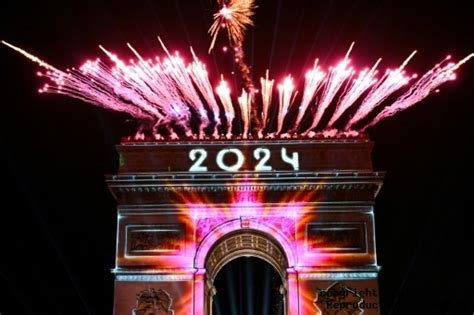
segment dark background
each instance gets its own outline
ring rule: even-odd
[[[214,281],[214,287],[217,289],[212,302],[213,310],[212,314],[218,315],[237,314],[262,314],[283,315],[284,309],[283,299],[279,289],[282,284],[282,279],[278,272],[267,262],[259,258],[253,257],[240,257],[225,264],[218,273]]]
[[[28,314],[112,314],[113,277],[109,271],[114,265],[116,222],[115,204],[106,187],[103,175],[116,172],[117,156],[114,147],[123,136],[133,133],[135,127],[127,115],[109,112],[59,95],[39,95],[37,90],[44,82],[35,76],[37,66],[5,47],[0,47],[1,109],[1,140],[2,208],[0,214],[0,314],[5,315]],[[473,131],[474,65],[473,60],[458,71],[458,80],[443,85],[441,92],[369,130],[369,136],[375,143],[373,158],[376,170],[388,171],[385,184],[377,199],[376,218],[378,261],[381,266],[380,283],[382,314],[472,314],[472,261],[466,257],[472,250],[472,224],[467,215],[471,191],[469,170],[472,166]],[[268,67],[277,80],[289,71],[298,79],[318,56],[324,65],[334,64],[344,55],[351,41],[357,41],[352,56],[353,64],[369,67],[379,56],[384,58],[381,68],[397,66],[414,48],[420,51],[406,69],[421,74],[450,53],[457,60],[474,51],[472,10],[464,2],[372,1],[261,0],[255,20],[256,26],[249,31],[245,49],[257,80]],[[0,4],[0,39],[6,40],[42,57],[62,69],[102,55],[97,45],[101,44],[124,57],[132,56],[124,44],[130,41],[145,57],[161,50],[155,36],[160,35],[171,50],[180,49],[182,56],[189,56],[187,47],[191,45],[207,64],[214,84],[221,72],[228,76],[232,68],[230,57],[219,50],[220,41],[214,54],[207,55],[209,39],[206,33],[216,6],[211,0],[67,1],[39,1],[32,3],[4,0]]]

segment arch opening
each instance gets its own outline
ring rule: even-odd
[[[249,257],[243,256],[230,261],[219,270],[213,282],[215,292],[213,297],[212,310],[212,314],[217,315],[223,314],[236,315],[270,314],[283,315],[285,306],[284,299],[284,292],[283,279],[279,273],[269,262],[257,257]]]
[[[276,314],[287,314],[288,285],[287,278],[288,261],[284,251],[276,240],[271,236],[258,230],[246,229],[240,229],[224,236],[213,245],[207,255],[205,260],[206,280],[206,314],[272,314],[277,310]],[[249,294],[254,290],[257,284],[258,290],[268,295],[250,298]],[[267,275],[267,278],[256,281],[255,271],[260,275]],[[266,310],[270,307],[270,312],[261,312],[262,308]],[[224,304],[225,311],[221,308]],[[235,273],[236,269],[240,272]],[[215,298],[217,302],[213,303]]]

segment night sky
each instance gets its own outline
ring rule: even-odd
[[[3,179],[0,220],[0,314],[112,314],[113,277],[110,271],[114,266],[116,223],[115,203],[107,189],[103,175],[115,173],[119,164],[115,146],[123,136],[133,134],[136,124],[125,114],[109,112],[63,96],[38,94],[37,89],[45,82],[36,76],[37,66],[2,45],[0,49],[1,106],[1,172]],[[378,261],[381,266],[380,287],[382,314],[472,314],[472,261],[465,256],[472,250],[472,221],[468,220],[469,200],[472,196],[469,174],[473,161],[474,65],[473,60],[458,71],[458,79],[441,87],[441,91],[409,109],[382,122],[367,132],[375,143],[373,158],[375,169],[387,172],[385,184],[378,197],[375,210]],[[422,74],[449,53],[457,60],[474,51],[474,32],[472,10],[461,1],[444,2],[339,0],[260,0],[255,19],[256,26],[249,31],[245,45],[248,61],[253,67],[255,81],[268,69],[277,82],[287,73],[294,74],[301,92],[303,84],[301,76],[318,56],[324,65],[334,64],[343,57],[352,40],[357,42],[352,54],[353,65],[371,66],[379,56],[383,58],[381,69],[398,66],[415,48],[419,52],[407,68],[407,72]],[[222,73],[229,78],[232,67],[230,56],[219,49],[225,42],[222,36],[214,53],[207,56],[209,41],[207,34],[216,5],[212,0],[60,1],[47,0],[30,3],[14,0],[2,0],[0,6],[0,38],[26,49],[60,68],[78,65],[88,58],[102,57],[98,43],[124,57],[132,57],[125,44],[129,42],[145,56],[161,52],[156,36],[160,35],[171,50],[178,50],[187,57],[190,45],[206,63],[214,84]]]

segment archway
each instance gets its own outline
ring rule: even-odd
[[[273,237],[259,231],[250,229],[240,229],[226,235],[216,242],[211,248],[206,258],[205,264],[206,276],[206,298],[205,305],[206,314],[212,314],[214,297],[217,292],[215,284],[216,278],[219,273],[228,263],[231,269],[234,264],[233,261],[245,257],[251,257],[262,261],[264,269],[265,265],[269,265],[279,277],[281,283],[278,289],[283,303],[283,314],[287,314],[288,297],[287,293],[288,285],[287,274],[288,262],[283,250]]]
[[[264,260],[256,257],[239,257],[229,262],[221,268],[214,280],[215,293],[213,297],[212,310],[212,315],[243,315],[266,314],[283,315],[285,306],[283,291],[283,281],[280,275],[273,266]]]

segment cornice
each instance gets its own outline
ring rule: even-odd
[[[107,183],[111,189],[125,193],[184,192],[254,192],[277,191],[309,191],[332,190],[373,190],[375,195],[381,187],[385,173],[381,172],[291,172],[247,173],[224,173],[175,173],[171,174],[163,173],[152,173],[125,175],[113,175],[107,176]]]
[[[307,184],[300,184],[296,183],[288,184],[274,184],[270,185],[266,184],[231,184],[227,185],[223,184],[217,185],[174,185],[170,184],[166,185],[149,185],[145,184],[137,185],[129,185],[125,184],[113,185],[109,185],[114,189],[120,192],[127,193],[144,193],[177,192],[189,192],[193,193],[208,192],[247,192],[292,191],[317,191],[340,190],[372,190],[377,191],[379,187],[379,183],[375,182],[359,183],[329,183]]]
[[[382,182],[386,172],[354,171],[340,171],[306,172],[284,171],[282,172],[241,172],[237,173],[225,172],[213,172],[199,173],[183,172],[141,173],[129,174],[107,175],[105,180],[110,184],[130,184],[139,185],[143,183],[148,184],[177,184],[182,183],[186,184],[195,183],[203,184],[210,183],[223,183],[228,184],[245,182],[245,184],[258,183],[263,183],[267,185],[274,183],[295,183],[326,182]]]

